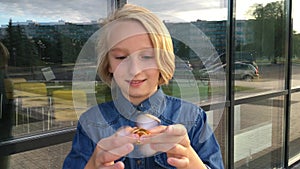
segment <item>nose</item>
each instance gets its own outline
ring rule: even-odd
[[[130,56],[128,67],[128,71],[130,75],[134,76],[141,72],[142,71],[141,64],[137,56]]]

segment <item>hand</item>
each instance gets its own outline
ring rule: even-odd
[[[150,130],[151,135],[141,136],[141,144],[150,144],[151,148],[157,151],[166,152],[168,157],[167,162],[171,165],[179,169],[202,168],[206,168],[206,167],[198,155],[194,150],[190,144],[190,141],[187,132],[186,128],[180,124],[175,124],[177,125],[163,126],[161,125]]]
[[[126,127],[119,130],[113,135],[109,137],[102,139],[98,142],[96,147],[90,159],[85,167],[87,169],[123,169],[125,168],[124,163],[120,161],[116,163],[114,163],[114,161],[130,153],[134,148],[133,143],[136,143],[138,139],[139,139],[137,135],[131,133],[133,129],[134,128],[128,127]]]

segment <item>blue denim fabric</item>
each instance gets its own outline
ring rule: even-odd
[[[142,113],[149,113],[159,118],[162,125],[182,124],[186,127],[192,146],[202,160],[208,168],[217,169],[224,169],[220,148],[214,136],[212,131],[207,122],[206,115],[202,109],[195,105],[177,98],[171,97],[164,94],[160,88],[158,91],[148,99],[143,102],[138,106],[133,105],[118,92],[114,96],[114,101],[101,104],[90,109],[80,117],[75,136],[73,142],[71,151],[65,159],[63,167],[65,169],[81,169],[86,165],[93,152],[97,142],[101,139],[113,135],[120,127],[127,126],[135,127],[135,120],[136,116]],[[125,163],[126,169],[158,169],[162,168],[171,169],[175,168],[167,164],[167,158],[166,153],[158,153],[151,157],[145,157],[135,150],[125,157],[118,159]]]

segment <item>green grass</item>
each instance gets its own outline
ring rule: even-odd
[[[175,97],[182,98],[181,97],[184,91],[184,97],[195,97],[195,94],[200,94],[201,98],[207,98],[212,95],[212,91],[215,94],[225,94],[225,87],[220,87],[210,88],[206,83],[206,85],[200,82],[197,85],[197,92],[195,92],[195,89],[196,85],[189,85],[188,83],[183,86],[179,86],[176,82],[170,82],[170,84],[168,85],[164,85],[162,86],[162,90],[168,95],[170,95]],[[96,93],[96,97],[97,103],[101,103],[105,102],[110,101],[112,100],[110,88],[105,84],[101,83],[97,83],[99,84],[95,86]],[[252,91],[256,89],[251,87],[235,86],[235,92],[250,91]],[[65,83],[63,82],[59,84],[64,86],[63,90],[64,89],[68,90],[72,89],[72,85],[69,81]],[[56,89],[49,89],[52,90],[47,92],[52,94],[53,90],[58,90]]]

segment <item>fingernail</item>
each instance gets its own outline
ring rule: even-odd
[[[133,137],[137,139],[139,139],[140,138],[138,134],[132,134],[132,138]]]

